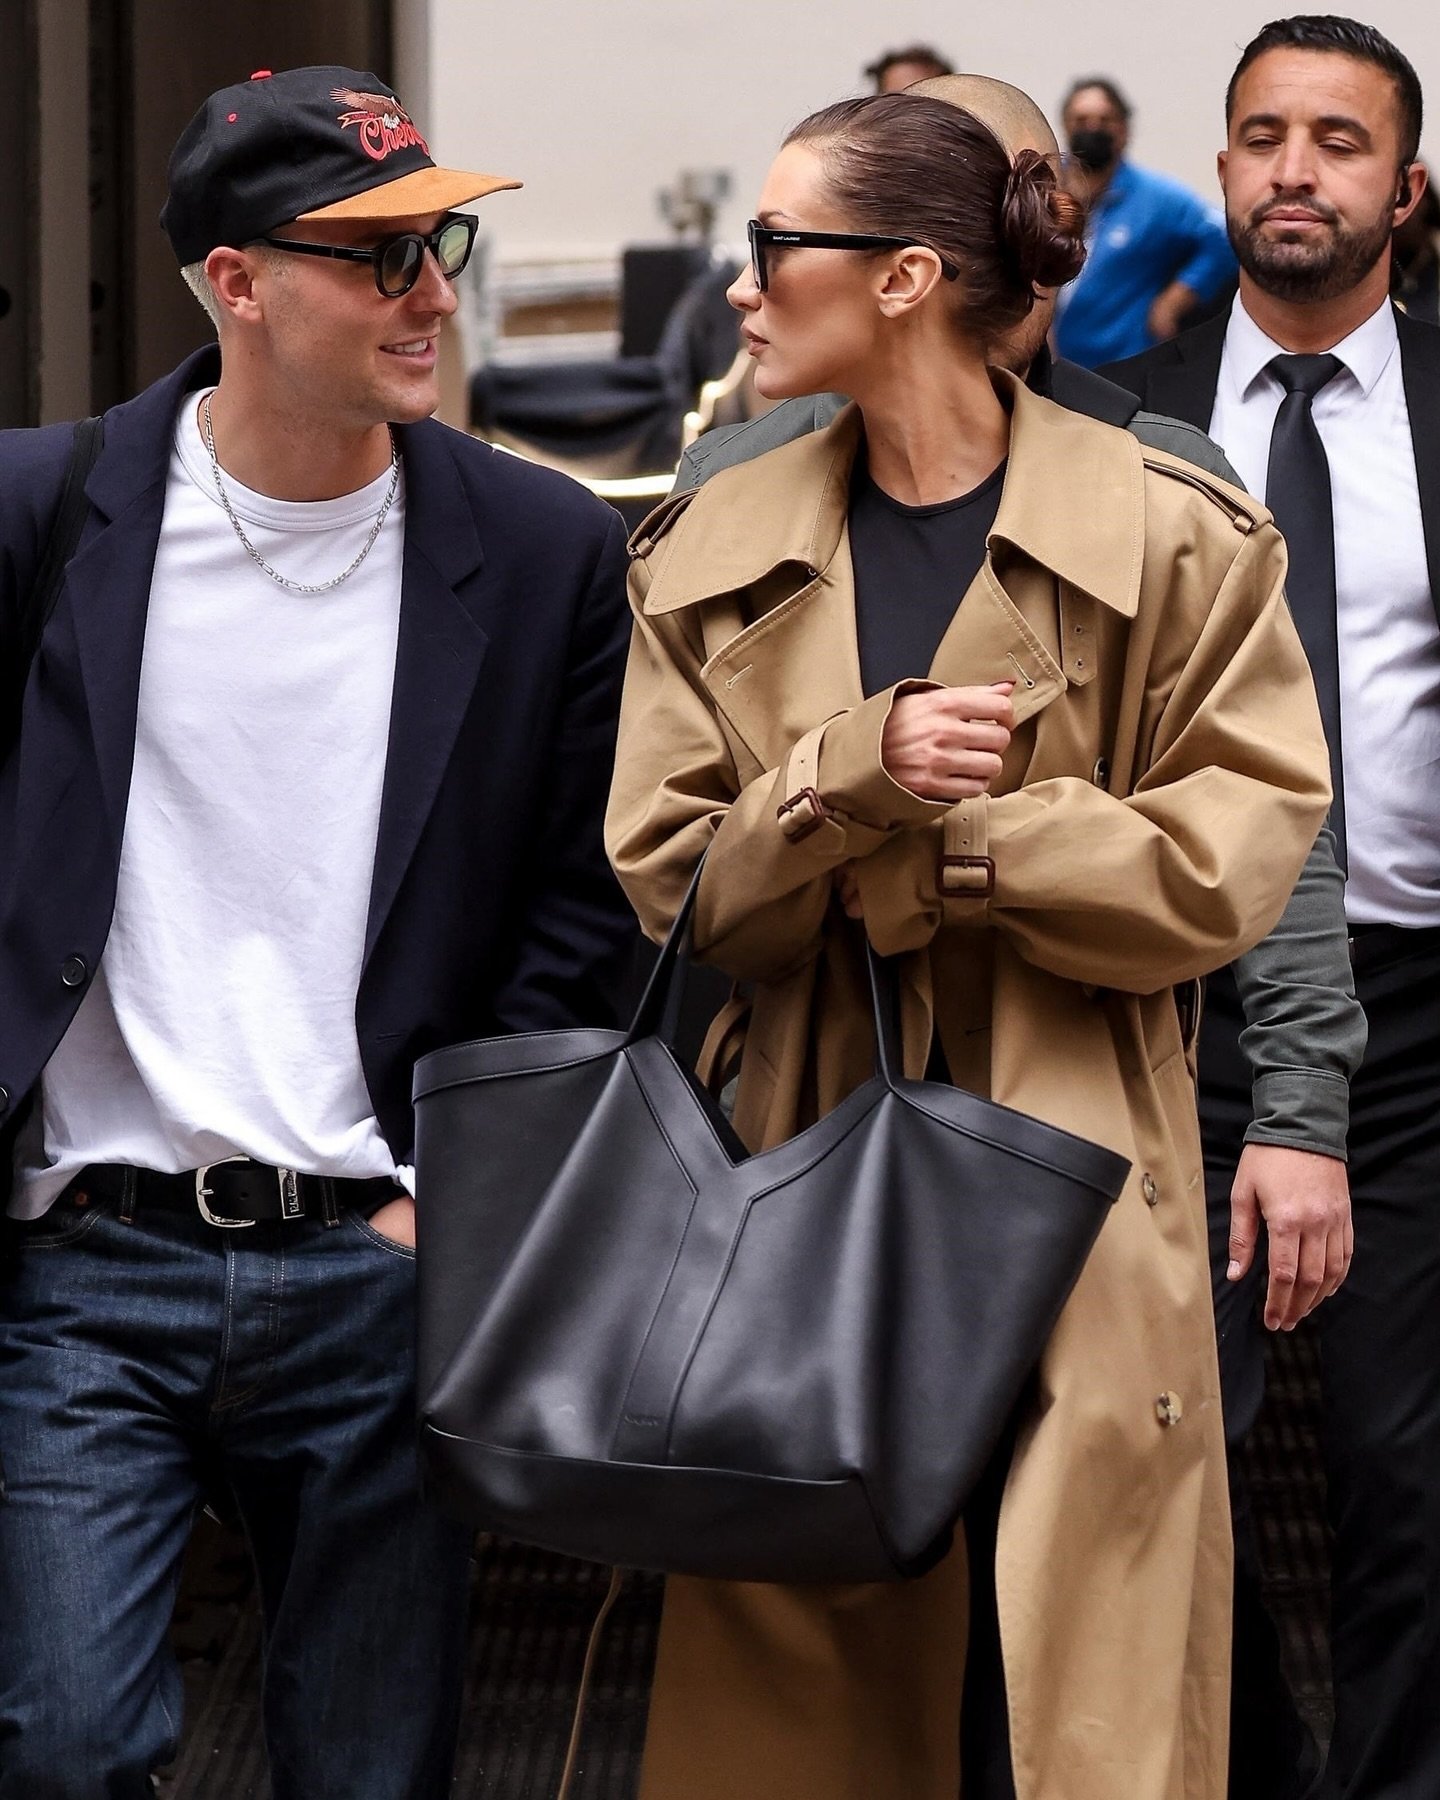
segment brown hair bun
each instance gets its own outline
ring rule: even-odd
[[[1001,211],[1001,238],[1019,280],[1029,287],[1057,287],[1074,278],[1083,265],[1086,253],[1083,237],[1085,210],[1078,199],[1060,187],[1049,160],[1033,149],[1022,149],[1015,157],[1006,182]]]

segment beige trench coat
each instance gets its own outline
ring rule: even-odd
[[[702,955],[755,987],[738,1087],[736,1126],[754,1148],[777,1143],[828,1109],[869,1074],[873,1045],[855,943],[831,891],[834,870],[856,858],[868,932],[882,952],[906,952],[906,1070],[922,1073],[933,1019],[955,1081],[1123,1152],[1134,1168],[1045,1352],[1004,1491],[996,1575],[1018,1800],[1224,1800],[1229,1692],[1230,1541],[1198,1131],[1176,991],[1256,943],[1276,921],[1326,811],[1329,766],[1313,688],[1282,594],[1284,547],[1262,505],[1119,431],[1063,410],[1004,380],[1013,420],[1010,460],[988,556],[938,648],[930,677],[948,685],[1015,679],[1017,728],[992,795],[946,810],[893,783],[878,750],[893,691],[862,697],[844,505],[861,425],[852,407],[824,431],[723,474],[646,522],[633,546],[635,628],[607,832],[613,862],[648,931],[662,934],[707,843],[696,935]],[[668,1589],[642,1789],[644,1800],[956,1800],[967,1578],[962,1545],[923,1581],[856,1588],[791,1588],[673,1580]]]

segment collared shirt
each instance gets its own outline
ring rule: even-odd
[[[1389,300],[1331,352],[1345,367],[1313,400],[1313,416],[1330,464],[1334,519],[1343,770],[1349,867],[1346,908],[1351,921],[1416,926],[1440,925],[1440,631],[1427,567],[1415,461],[1394,315]],[[1228,325],[1210,429],[1253,494],[1265,493],[1271,434],[1284,391],[1267,366],[1283,349],[1260,330],[1236,298]]]
[[[1088,258],[1079,276],[1059,296],[1055,331],[1058,350],[1064,357],[1091,368],[1139,354],[1156,343],[1148,324],[1149,310],[1160,293],[1178,279],[1206,301],[1212,299],[1236,271],[1222,215],[1174,179],[1121,161],[1090,212],[1087,234]]]

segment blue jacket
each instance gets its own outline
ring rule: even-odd
[[[411,1157],[410,1073],[418,1055],[475,1036],[610,1021],[610,996],[634,947],[634,921],[607,866],[601,834],[629,630],[620,516],[576,484],[430,421],[397,429],[407,494],[400,625],[386,767],[356,1017],[361,1061],[380,1127],[398,1161]],[[104,447],[85,488],[92,507],[21,700],[16,683],[20,605],[33,583],[70,454],[70,427],[0,432],[0,1205],[9,1186],[14,1136],[41,1074],[86,991],[61,979],[98,966],[111,925],[131,770],[143,639],[176,413],[183,394],[219,379],[218,351],[213,346],[106,417]]]
[[[1212,299],[1237,270],[1221,215],[1177,181],[1122,161],[1091,211],[1087,237],[1090,252],[1081,273],[1060,296],[1054,337],[1059,354],[1089,369],[1143,352],[1155,342],[1148,326],[1148,309],[1170,283],[1181,280],[1205,301]]]

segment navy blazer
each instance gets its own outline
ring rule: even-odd
[[[1105,367],[1098,373],[1136,396],[1144,408],[1189,422],[1207,433],[1214,407],[1229,316],[1229,310],[1137,356]],[[1440,621],[1440,398],[1440,327],[1414,319],[1397,308],[1395,313],[1405,393],[1416,467],[1426,555],[1434,604]]]
[[[634,919],[609,870],[601,838],[629,629],[620,515],[573,482],[429,421],[396,429],[407,485],[400,623],[387,755],[356,1020],[361,1061],[380,1127],[397,1161],[412,1156],[411,1068],[423,1052],[472,1037],[610,1021],[611,1001],[634,945]],[[104,447],[85,488],[92,507],[28,681],[18,668],[19,608],[33,581],[70,455],[71,427],[0,432],[0,1195],[8,1188],[14,1135],[46,1063],[69,1025],[105,947],[113,911],[132,763],[144,631],[176,415],[184,394],[219,380],[214,346],[106,417]],[[244,870],[216,870],[216,881],[245,882]]]

